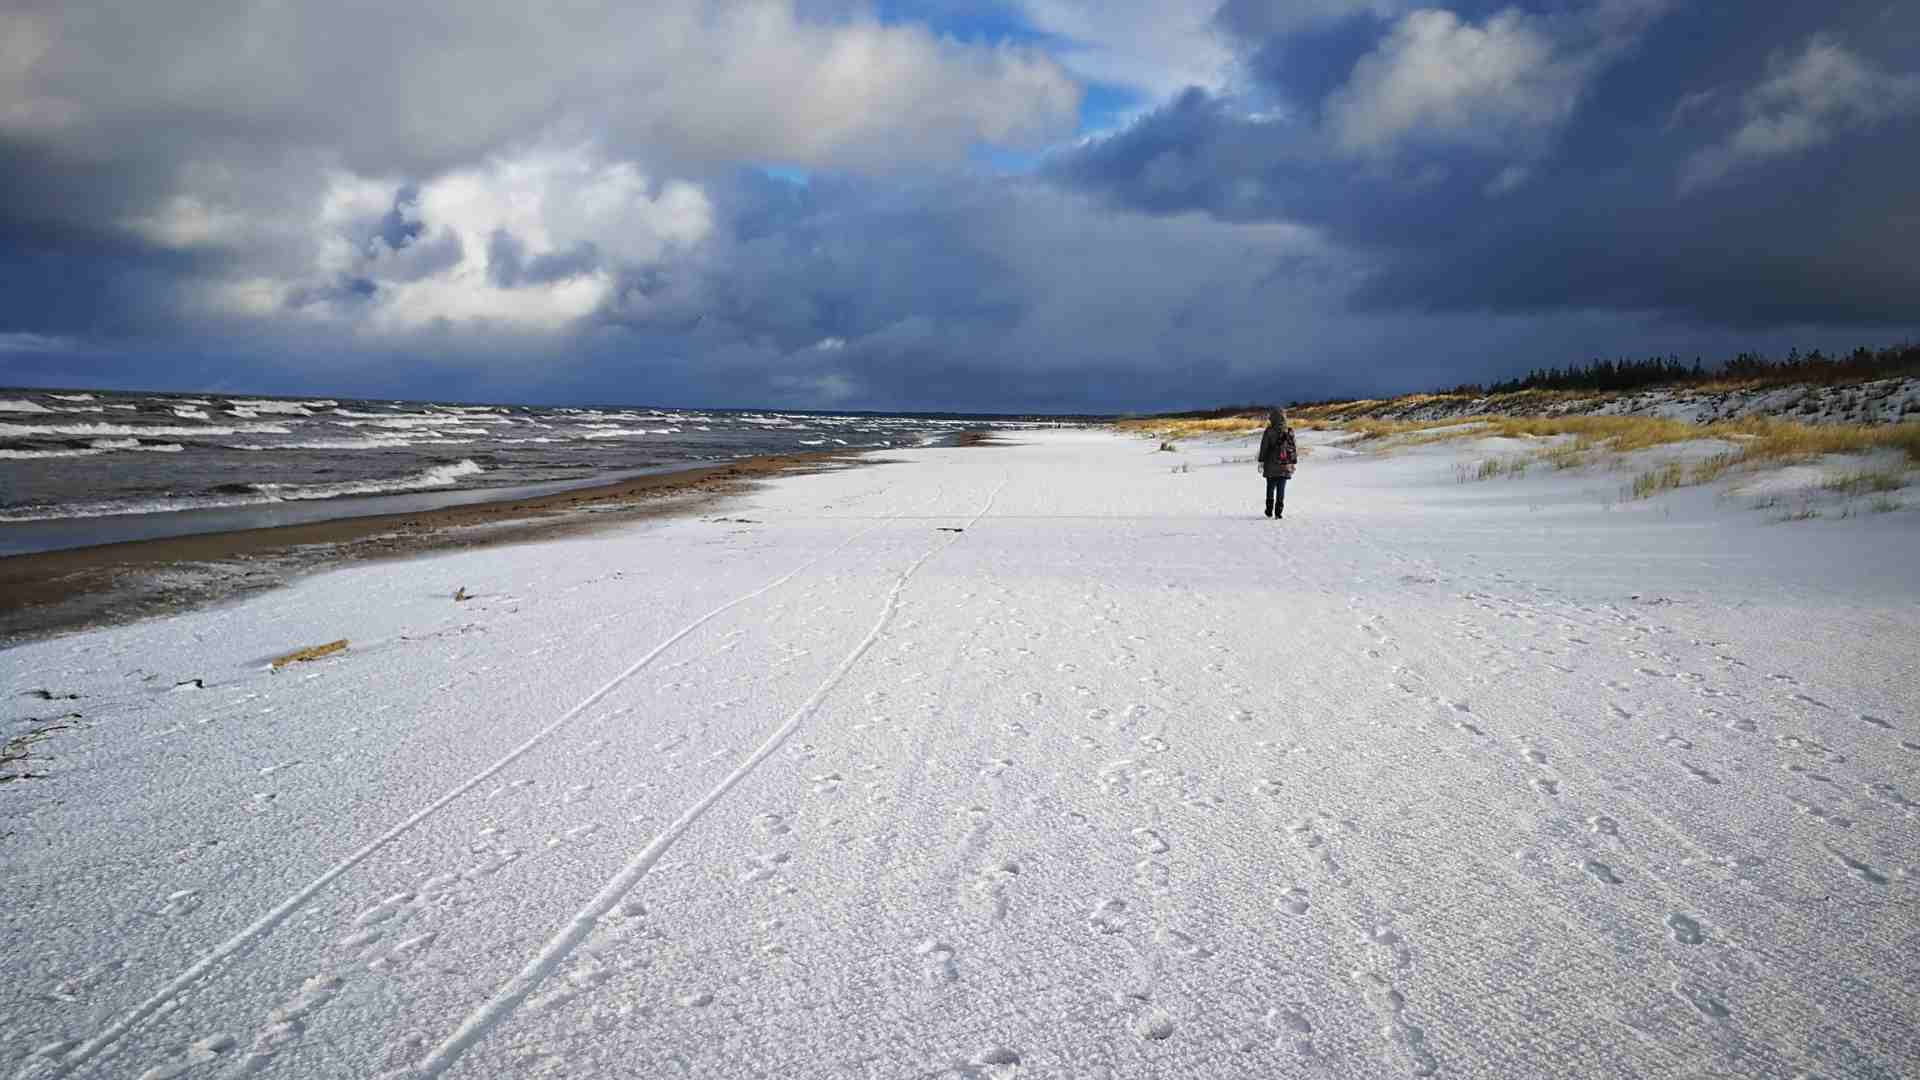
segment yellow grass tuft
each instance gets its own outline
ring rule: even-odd
[[[1121,420],[1113,422],[1113,427],[1119,430],[1161,440],[1171,440],[1251,434],[1264,430],[1267,425],[1266,415],[1250,415],[1205,419],[1151,418]],[[1295,429],[1324,430],[1330,425],[1318,421],[1289,421]]]
[[[1822,485],[1825,489],[1850,496],[1870,493],[1875,494],[1897,491],[1906,485],[1907,478],[1905,469],[1883,469],[1867,471],[1857,471],[1829,479]]]
[[[347,639],[341,639],[329,643],[297,650],[275,658],[270,663],[270,667],[275,670],[296,662],[305,662],[315,660],[341,651],[347,648],[349,643]]]
[[[1660,492],[1680,488],[1686,482],[1686,469],[1679,463],[1670,463],[1663,468],[1642,473],[1636,476],[1631,487],[1632,497],[1636,499],[1648,498]]]
[[[1333,423],[1366,441],[1381,440],[1396,448],[1472,438],[1538,439],[1557,436],[1565,440],[1536,452],[1531,459],[1559,470],[1583,467],[1600,455],[1619,455],[1686,442],[1717,439],[1733,447],[1688,466],[1675,463],[1638,475],[1631,484],[1632,498],[1642,498],[1683,486],[1712,483],[1737,467],[1811,459],[1823,455],[1858,455],[1899,450],[1907,465],[1844,476],[1828,484],[1829,489],[1854,494],[1887,492],[1905,486],[1909,470],[1920,465],[1920,420],[1888,424],[1811,424],[1768,418],[1753,418],[1702,425],[1658,417],[1612,416],[1523,417],[1490,415],[1427,421],[1400,421],[1365,418]],[[1476,467],[1461,466],[1460,480],[1524,474],[1526,458],[1486,459]]]

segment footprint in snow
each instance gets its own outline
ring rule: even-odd
[[[1132,1023],[1132,1030],[1141,1038],[1153,1041],[1160,1041],[1170,1038],[1176,1030],[1176,1024],[1172,1016],[1164,1010],[1157,1007],[1150,1007],[1136,1016]]]
[[[1829,846],[1829,851],[1839,862],[1865,881],[1878,886],[1889,885],[1889,879],[1870,865],[1855,859]]]
[[[1695,920],[1683,914],[1673,913],[1668,916],[1665,922],[1676,942],[1687,945],[1697,945],[1704,942],[1705,936],[1699,923]]]
[[[1718,1021],[1728,1019],[1732,1015],[1727,1006],[1716,996],[1702,987],[1682,980],[1672,984],[1672,990],[1676,996],[1710,1019]]]
[[[966,1071],[971,1073],[990,1068],[998,1070],[1019,1066],[1022,1059],[1017,1052],[1004,1046],[994,1045],[984,1048],[976,1053],[969,1063],[973,1068]]]
[[[1317,1061],[1319,1056],[1311,1037],[1314,1030],[1313,1026],[1304,1013],[1306,1003],[1296,1002],[1285,1008],[1269,1010],[1265,1018],[1265,1025],[1283,1041],[1290,1040],[1296,1054],[1311,1061]]]
[[[1107,935],[1117,934],[1123,931],[1127,925],[1125,914],[1127,905],[1123,900],[1109,898],[1100,900],[1089,917],[1090,928],[1099,933]]]
[[[202,904],[197,889],[182,889],[168,895],[156,913],[161,916],[178,916],[191,913]]]
[[[1167,853],[1170,849],[1166,841],[1153,828],[1133,828],[1132,833],[1135,845],[1142,852],[1149,855],[1155,855]]]
[[[924,981],[929,985],[936,986],[958,981],[959,973],[955,959],[956,951],[951,945],[935,940],[927,940],[916,948],[916,954],[922,960]]]
[[[1720,779],[1704,768],[1688,763],[1682,763],[1688,773],[1703,783],[1716,786],[1722,783]]]
[[[1202,944],[1186,933],[1169,927],[1162,927],[1156,934],[1156,940],[1162,945],[1190,959],[1204,959],[1213,955],[1213,950]]]
[[[1135,865],[1135,881],[1140,886],[1154,892],[1164,892],[1170,885],[1170,872],[1165,864],[1153,859],[1144,859]]]

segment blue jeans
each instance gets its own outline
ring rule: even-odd
[[[1283,505],[1285,496],[1285,490],[1288,478],[1284,476],[1268,476],[1266,480],[1266,506],[1269,511],[1277,509]]]

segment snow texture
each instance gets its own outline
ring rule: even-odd
[[[1525,415],[1645,416],[1701,423],[1762,417],[1809,423],[1891,423],[1920,418],[1920,378],[1895,378],[1854,383],[1776,385],[1727,390],[1686,387],[1661,387],[1638,391],[1570,398],[1543,407],[1537,398],[1526,396],[1433,399],[1425,396],[1382,402],[1378,408],[1365,413],[1342,413],[1347,418],[1367,417],[1411,421],[1433,421],[1522,410]]]
[[[0,652],[9,728],[33,777],[0,785],[0,893],[7,958],[0,1063],[10,1077],[449,1076],[1899,1077],[1920,1062],[1916,815],[1920,813],[1920,581],[1911,511],[1783,523],[1694,488],[1622,505],[1607,479],[1558,474],[1455,484],[1467,446],[1439,443],[1389,457],[1352,453],[1311,432],[1283,522],[1258,516],[1262,482],[1239,446],[1172,453],[1102,431],[1041,431],[1002,447],[895,451],[874,467],[781,479],[708,518],[667,521],[576,539],[341,569],[245,602]],[[344,637],[349,649],[272,672],[270,656]]]

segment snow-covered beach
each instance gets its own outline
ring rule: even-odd
[[[784,477],[711,513],[565,540],[347,567],[241,602],[0,652],[10,728],[34,777],[0,786],[0,898],[8,959],[0,1063],[18,1077],[505,1075],[886,1077],[1907,1076],[1919,1070],[1920,569],[1912,510],[1783,521],[1714,485],[1621,501],[1618,474],[1546,472],[1486,483],[1455,482],[1480,447],[1463,441],[1368,456],[1313,431],[1282,522],[1263,520],[1245,444],[1190,444],[1180,453],[1101,430],[1018,432],[1003,446],[902,450],[874,467]],[[273,672],[271,656],[344,637],[348,649]]]

